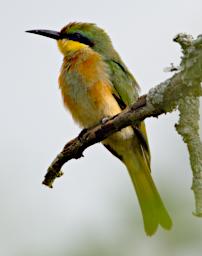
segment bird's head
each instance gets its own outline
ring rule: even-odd
[[[62,28],[60,32],[49,30],[30,30],[25,32],[37,34],[51,38],[57,40],[58,46],[60,50],[64,56],[74,51],[81,49],[85,47],[89,47],[100,54],[106,59],[110,58],[114,51],[110,38],[104,30],[91,23],[78,23],[74,22],[69,24]]]

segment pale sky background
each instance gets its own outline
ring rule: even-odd
[[[115,47],[142,87],[142,93],[173,74],[162,72],[170,63],[179,64],[181,54],[179,46],[171,40],[178,32],[186,32],[196,36],[202,33],[202,0],[134,1],[104,0],[100,1],[90,0],[80,1],[59,0],[55,1],[2,0],[0,6],[1,42],[0,52],[1,76],[0,114],[1,118],[0,148],[1,152],[0,168],[1,172],[0,187],[0,255],[5,256],[46,256],[70,256],[99,255],[94,250],[100,249],[102,255],[112,256],[116,255],[133,256],[155,255],[200,256],[202,249],[202,219],[195,218],[192,214],[194,207],[193,195],[190,189],[192,180],[187,151],[181,139],[173,129],[178,115],[173,113],[159,118],[146,120],[152,156],[152,171],[155,181],[174,222],[173,230],[169,232],[159,230],[152,239],[145,236],[139,209],[134,191],[125,167],[99,144],[87,149],[84,159],[70,161],[64,168],[65,174],[62,178],[57,180],[52,191],[41,184],[47,167],[66,142],[78,134],[79,129],[63,106],[57,81],[62,59],[54,40],[28,34],[23,31],[30,29],[49,29],[58,30],[71,21],[86,21],[95,23],[106,30],[110,35]]]

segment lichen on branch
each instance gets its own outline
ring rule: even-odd
[[[186,97],[180,100],[178,105],[179,113],[180,111],[180,116],[178,124],[176,124],[176,129],[178,133],[182,136],[183,140],[187,145],[188,150],[190,159],[190,162],[193,174],[192,190],[193,190],[195,198],[195,215],[202,218],[202,144],[200,140],[199,129],[199,98],[193,97]]]
[[[142,96],[131,106],[123,110],[120,114],[110,118],[107,121],[89,129],[84,129],[78,136],[67,143],[61,153],[58,154],[48,169],[43,184],[52,187],[54,180],[62,175],[61,168],[66,162],[74,158],[77,159],[83,155],[83,151],[88,147],[103,140],[109,136],[127,126],[141,122],[146,118],[154,116],[155,117],[167,112],[171,112],[178,109],[180,113],[179,123],[176,126],[177,131],[182,137],[188,148],[193,176],[192,190],[194,191],[196,208],[195,211],[195,215],[202,216],[202,145],[199,134],[199,98],[202,94],[201,81],[202,83],[202,35],[198,36],[198,38],[194,40],[191,35],[179,34],[174,39],[174,41],[180,44],[182,49],[183,54],[179,70],[170,78],[151,89],[150,90],[147,95]]]

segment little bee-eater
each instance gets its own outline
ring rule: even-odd
[[[82,127],[88,128],[97,124],[105,118],[113,116],[121,112],[125,107],[130,105],[137,100],[139,87],[135,79],[121,59],[119,55],[113,47],[111,40],[104,30],[91,23],[70,23],[59,32],[47,30],[29,30],[28,32],[48,37],[57,40],[58,47],[64,57],[60,75],[59,76],[59,85],[62,93],[64,104],[70,111],[75,121]],[[143,216],[144,226],[147,235],[151,235],[155,233],[159,224],[166,229],[170,229],[173,224],[156,188],[151,176],[150,163],[150,153],[144,121],[143,123],[125,128],[102,141],[103,145],[126,165],[134,186]]]

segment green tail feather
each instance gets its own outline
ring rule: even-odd
[[[172,222],[170,217],[162,201],[153,181],[150,172],[149,168],[147,163],[141,155],[137,153],[131,157],[131,155],[124,159],[124,161],[127,167],[134,185],[143,216],[144,226],[146,234],[150,236],[155,233],[159,224],[165,229],[169,230],[172,226]]]

